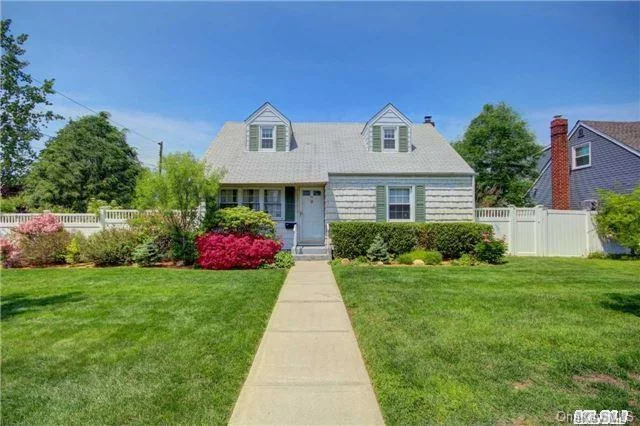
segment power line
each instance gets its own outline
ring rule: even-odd
[[[134,129],[128,127],[116,121],[111,118],[108,118],[108,121],[122,128],[127,130],[136,135],[152,143],[159,144],[159,142],[142,134]],[[99,112],[76,100],[54,88],[51,88],[53,92],[61,96],[75,104],[84,108],[90,111],[95,114],[99,114]],[[30,76],[32,80],[44,85],[44,82],[32,76]],[[18,63],[17,59],[3,57],[2,60],[11,59]]]

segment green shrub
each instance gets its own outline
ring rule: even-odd
[[[389,251],[388,250],[387,245],[384,241],[381,235],[377,234],[372,243],[367,251],[367,258],[372,262],[380,261],[384,262],[388,262],[390,259]]]
[[[630,250],[632,255],[636,255],[640,253],[640,185],[628,194],[620,194],[615,192],[603,190],[599,191],[600,199],[598,213],[595,218],[598,232],[601,237],[611,240],[614,240],[622,246]]]
[[[134,250],[132,256],[132,260],[136,263],[141,266],[151,266],[162,260],[163,256],[158,246],[153,239],[148,239],[142,243],[137,246]]]
[[[167,258],[168,254],[171,250],[172,238],[172,233],[169,222],[163,213],[159,212],[152,212],[140,215],[128,221],[129,226],[138,236],[141,241],[145,241],[152,240],[156,245],[163,259]]]
[[[87,259],[93,262],[96,266],[119,265],[128,264],[132,263],[133,251],[139,243],[136,233],[129,229],[113,228],[101,231],[90,236],[87,241],[86,248],[86,253]]]
[[[275,223],[269,214],[265,212],[256,211],[244,206],[237,207],[220,209],[213,214],[210,223],[206,224],[206,230],[209,231],[228,233],[261,235],[267,238],[275,238]]]
[[[21,258],[30,265],[37,266],[43,266],[53,264],[65,263],[66,248],[71,239],[70,233],[64,230],[53,233],[41,234],[36,236],[22,237],[20,240],[21,254]]]
[[[401,264],[407,265],[411,265],[415,259],[412,253],[406,253],[399,255],[396,260]]]
[[[87,239],[82,233],[78,232],[73,235],[73,236],[68,244],[67,243],[66,249],[65,260],[67,264],[75,264],[86,261],[85,252]]]
[[[273,264],[275,268],[285,269],[289,269],[295,265],[295,261],[294,257],[290,252],[286,251],[280,251],[275,255]]]
[[[179,262],[185,265],[193,265],[198,257],[198,253],[195,241],[198,234],[197,232],[179,232],[177,231],[172,234],[171,248],[172,254],[172,258],[175,262]]]
[[[396,255],[409,252],[418,247],[428,250],[437,250],[446,258],[457,258],[464,253],[472,253],[476,244],[482,240],[483,233],[492,233],[491,225],[468,222],[461,222],[441,223],[437,222],[419,223],[352,222],[335,222],[330,225],[330,230],[335,256],[353,259],[366,253],[376,235],[380,235],[388,247],[389,253]]]
[[[504,262],[504,258],[507,248],[506,243],[502,240],[493,238],[486,235],[483,240],[477,243],[474,249],[474,255],[479,261],[494,264],[499,264]]]
[[[417,224],[409,223],[360,222],[335,222],[330,225],[330,230],[335,256],[353,259],[366,254],[376,235],[380,235],[387,244],[389,253],[396,254],[405,253],[414,249],[417,245]]]
[[[456,259],[452,261],[452,265],[457,266],[474,266],[478,264],[478,262],[474,257],[473,255],[465,253],[466,254],[461,255],[459,259]]]
[[[23,213],[29,211],[29,207],[27,197],[22,193],[17,195],[9,197],[0,197],[0,211],[4,213]]]
[[[473,253],[476,244],[482,240],[484,232],[493,235],[493,230],[491,225],[471,222],[461,222],[441,223],[435,222],[433,223],[426,223],[420,226],[418,238],[419,246],[428,250],[437,250],[442,254],[444,258],[451,259],[459,258],[462,254],[469,253]]]

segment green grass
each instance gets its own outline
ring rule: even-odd
[[[570,259],[513,258],[506,265],[467,267],[361,267],[333,266],[387,424],[395,425],[434,423],[553,423],[558,411],[572,412],[577,409],[629,409],[640,415],[640,261]]]
[[[71,269],[2,270],[2,419],[4,424],[123,424],[222,424],[226,423],[249,368],[286,273],[282,270],[214,271],[141,268]]]

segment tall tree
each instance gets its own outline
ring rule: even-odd
[[[1,39],[0,43],[2,51],[1,63],[0,126],[0,138],[1,148],[0,157],[1,173],[0,190],[3,196],[15,194],[21,190],[24,179],[35,157],[31,142],[43,138],[39,126],[52,120],[61,119],[62,117],[43,107],[51,104],[46,97],[54,93],[53,86],[55,80],[45,80],[41,86],[35,85],[31,76],[23,70],[30,64],[21,58],[25,53],[23,46],[28,38],[28,34],[21,34],[15,37],[10,32],[11,19],[3,19],[1,23]]]
[[[89,200],[93,198],[126,206],[132,201],[137,179],[142,169],[137,157],[136,150],[127,144],[125,131],[118,129],[109,123],[109,113],[101,112],[96,115],[82,117],[76,121],[72,120],[47,143],[27,178],[27,194],[32,204],[37,207],[60,206],[80,212],[86,211]]]
[[[470,165],[476,172],[476,202],[483,207],[514,205],[522,205],[526,203],[526,193],[537,176],[536,164],[541,148],[536,144],[534,135],[529,129],[526,123],[514,109],[502,102],[496,105],[486,104],[479,115],[472,120],[462,139],[453,144],[454,148]]]

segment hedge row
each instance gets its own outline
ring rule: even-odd
[[[427,250],[437,250],[447,259],[459,258],[462,254],[473,252],[475,245],[482,240],[483,233],[494,234],[491,225],[468,222],[461,222],[441,223],[437,222],[423,223],[354,222],[353,222],[333,222],[330,227],[330,233],[336,257],[353,259],[364,255],[378,233],[387,244],[389,252],[396,255],[409,252],[416,248],[423,248]]]

